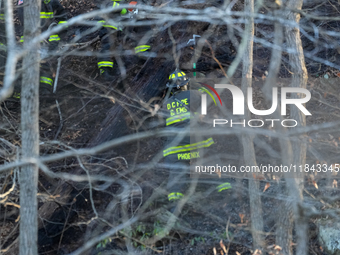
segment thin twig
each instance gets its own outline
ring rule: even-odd
[[[230,83],[234,85],[232,81],[228,76],[222,66],[218,59],[216,58],[214,52],[210,43],[206,40],[205,41],[208,45],[211,51],[212,55],[212,57],[218,64],[225,77],[229,80]]]
[[[61,65],[62,57],[59,57],[58,59],[58,63],[56,75],[53,89],[53,93],[56,93],[57,85],[59,76],[60,70]]]
[[[56,134],[54,138],[56,140],[63,126],[63,122],[60,106],[58,101],[56,98],[56,104],[58,111],[60,119],[60,124]]]
[[[176,50],[176,45],[177,45],[175,40],[171,31],[171,27],[168,28],[168,33],[173,45],[172,47],[173,57],[174,55],[175,64],[176,68],[179,68],[179,63],[180,51],[178,52],[178,56]]]
[[[93,43],[99,40],[100,39],[98,35],[97,37],[96,37],[93,39],[87,42],[80,43],[76,43],[66,44],[62,45],[61,48],[68,47],[82,46],[86,46],[85,47],[92,44]]]

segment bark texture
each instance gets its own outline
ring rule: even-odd
[[[21,94],[21,110],[22,146],[22,156],[23,160],[29,158],[38,158],[39,154],[39,125],[38,121],[39,117],[39,67],[40,57],[38,51],[40,46],[36,45],[29,49],[28,53],[23,60],[23,79]],[[30,255],[39,254],[37,249],[38,227],[37,195],[38,173],[38,166],[34,163],[21,168],[20,174],[20,224],[19,255]],[[25,2],[24,14],[25,24],[24,30],[25,46],[34,38],[40,34],[40,14],[41,0],[29,0]]]
[[[287,255],[293,254],[292,249],[292,233],[293,225],[294,221],[297,239],[296,254],[308,254],[308,236],[307,231],[308,227],[308,223],[302,208],[303,198],[303,175],[297,173],[295,176],[285,176],[286,186],[281,192],[285,195],[282,196],[281,209],[279,212],[279,218],[276,231],[277,236],[276,239],[277,244],[282,248],[282,254]],[[303,51],[299,27],[300,14],[296,13],[295,10],[301,10],[303,2],[303,0],[289,0],[285,2],[287,10],[283,12],[286,19],[295,22],[296,27],[288,26],[285,27],[285,36],[287,47],[292,51],[289,55],[290,70],[292,73],[292,78],[291,87],[297,87],[306,88],[308,76]],[[284,165],[292,164],[295,165],[304,165],[306,158],[306,150],[305,135],[302,135],[290,141],[284,139],[280,139],[280,143],[282,159]],[[302,126],[306,126],[306,117],[297,107],[293,106],[290,109],[290,117],[298,122]],[[292,98],[299,98],[304,96],[293,93]],[[284,133],[286,130],[280,130]]]
[[[301,174],[295,176],[295,178],[287,178],[286,181],[288,193],[293,203],[292,207],[294,214],[295,227],[297,239],[296,254],[303,255],[308,253],[308,236],[307,232],[308,228],[308,223],[302,208],[303,198],[304,176]],[[306,88],[307,85],[308,75],[305,62],[299,27],[287,27],[285,32],[287,45],[294,52],[289,54],[289,59],[291,70],[293,73],[291,87],[297,87]],[[296,138],[292,141],[293,163],[295,165],[304,165],[306,160],[306,135],[304,134]],[[287,9],[292,11],[287,11],[286,15],[287,19],[295,22],[299,25],[300,15],[293,10],[301,10],[303,4],[303,0],[289,0],[287,3]],[[296,120],[302,126],[306,126],[306,117],[297,107],[293,106],[290,109],[291,118]],[[298,98],[304,97],[304,95],[294,94],[293,97]]]
[[[247,93],[247,88],[252,86],[253,53],[254,24],[254,20],[251,16],[254,12],[254,0],[245,0],[245,12],[250,14],[246,24],[245,31],[244,40],[246,40],[246,44],[245,51],[243,57],[242,89],[244,95],[248,94]],[[260,182],[250,174],[249,177],[249,194],[250,202],[253,244],[253,249],[262,249],[263,243],[262,237],[260,233],[263,231],[262,204],[259,190]],[[256,166],[257,165],[253,141],[253,136],[248,134],[244,134],[241,138],[246,165]],[[251,117],[249,111],[246,111],[245,116],[247,122]],[[246,106],[245,109],[249,109]]]

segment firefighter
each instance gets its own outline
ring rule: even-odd
[[[117,9],[109,14],[109,18],[113,19],[115,18],[116,20],[107,20],[103,18],[96,18],[101,26],[99,31],[100,43],[101,41],[100,50],[100,55],[98,58],[98,67],[100,75],[104,80],[109,81],[113,80],[113,67],[114,63],[111,59],[110,53],[110,49],[114,47],[117,40],[117,32],[122,29],[119,24],[117,20],[119,17],[127,14],[127,10],[125,8],[120,10],[116,8],[120,5],[118,0],[112,0],[114,1],[109,1],[103,6],[106,8],[112,8]]]
[[[145,52],[150,51],[151,47],[150,42],[152,38],[153,35],[151,30],[152,30],[151,26],[138,26],[134,27],[129,27],[128,32],[127,30],[128,35],[134,42],[134,53],[139,57],[143,57]],[[128,8],[129,18],[134,19],[137,23],[140,19],[139,16],[139,12],[137,6],[138,3],[135,1],[131,1],[129,4],[130,7]],[[148,56],[147,53],[146,56]]]
[[[45,31],[54,25],[59,24],[63,24],[67,23],[67,15],[66,11],[63,7],[58,0],[43,0],[41,4],[40,18],[41,22],[41,32]],[[51,95],[53,88],[53,77],[50,65],[44,58],[40,64],[40,95]],[[66,36],[66,31],[64,30],[60,32],[60,36],[57,34],[50,35],[48,39],[48,52],[56,50],[59,44],[60,40]],[[24,22],[23,7],[19,6],[23,4],[23,0],[18,0],[18,14],[21,25],[24,27]],[[24,36],[21,36],[20,42],[23,43],[24,41]]]
[[[204,160],[213,155],[211,148],[214,144],[214,140],[209,136],[200,136],[193,134],[187,134],[181,138],[173,137],[168,137],[165,148],[163,151],[164,162],[169,169],[169,177],[167,185],[168,199],[171,204],[170,211],[174,213],[178,200],[184,197],[185,187],[185,176],[188,172],[189,167],[191,163],[205,164]],[[166,127],[174,127],[184,129],[190,128],[190,122],[202,125],[199,113],[202,93],[210,93],[202,86],[197,90],[189,89],[189,79],[183,71],[176,69],[169,77],[169,82],[167,86],[171,95],[163,104],[163,108],[167,117],[166,122]],[[230,183],[226,182],[218,185],[215,189],[219,192],[231,188]],[[179,140],[176,144],[174,144],[174,140]]]
[[[191,140],[190,134],[186,134],[177,144],[171,144],[177,137],[168,137],[165,148],[163,152],[164,162],[170,171],[167,187],[168,195],[168,200],[172,203],[171,210],[173,212],[178,200],[184,196],[185,186],[184,178],[192,161],[199,160],[203,155],[203,148],[206,150],[215,143],[211,137],[202,138],[192,138]],[[171,96],[163,104],[163,108],[166,112],[166,126],[186,129],[184,128],[190,127],[190,119],[197,117],[196,110],[200,107],[201,97],[201,93],[197,90],[188,90],[189,80],[186,74],[182,70],[177,70],[169,76],[169,82],[167,86],[170,90]]]
[[[120,50],[121,48],[117,39],[117,35],[118,31],[122,31],[124,29],[119,25],[119,20],[127,21],[129,19],[135,18],[138,13],[136,7],[137,1],[133,1],[128,4],[132,7],[131,8],[125,9],[118,9],[115,11],[110,13],[111,20],[99,19],[98,21],[102,26],[99,32],[101,42],[100,55],[98,58],[98,66],[100,75],[104,80],[108,81],[112,81],[114,77],[114,63],[111,58],[110,54],[110,49]],[[141,53],[150,50],[151,46],[144,44],[145,38],[139,42],[141,43],[136,43],[135,52],[136,55],[141,55]],[[124,1],[116,0],[112,0],[104,6],[107,8],[116,8]]]

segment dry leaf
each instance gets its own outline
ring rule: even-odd
[[[274,249],[279,251],[283,250],[282,249],[280,246],[276,245],[275,245]]]
[[[266,78],[266,76],[264,75],[262,75],[262,80],[265,80]]]
[[[236,255],[242,255],[240,253],[236,251]]]
[[[313,181],[313,185],[314,185],[316,189],[318,189],[318,185],[317,185],[316,181]]]
[[[264,193],[271,185],[268,183],[266,183],[266,184],[263,191]]]
[[[337,182],[334,178],[332,185],[333,188],[337,188],[338,187]]]
[[[217,255],[217,252],[215,247],[214,246],[213,251],[214,255]]]
[[[239,213],[239,216],[241,220],[241,223],[243,223],[243,221],[245,214]]]
[[[340,73],[335,74],[339,77],[340,77]]]
[[[217,169],[216,173],[219,177],[220,179],[221,177],[221,171]]]
[[[227,251],[225,245],[224,245],[222,240],[220,240],[220,245],[224,252],[227,253]]]
[[[253,254],[254,255],[261,255],[262,253],[262,251],[258,249],[257,248]]]
[[[324,93],[324,98],[326,98],[327,94],[327,92]]]

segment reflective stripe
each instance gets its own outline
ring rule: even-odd
[[[120,7],[118,6],[121,4],[117,3],[117,1],[114,1],[112,7],[113,8]],[[126,8],[125,8],[121,10],[120,14],[124,15],[124,14],[128,13],[127,12]]]
[[[20,42],[24,42],[24,36],[21,36]]]
[[[0,20],[4,20],[5,18],[4,19],[4,14],[0,14]]]
[[[58,25],[67,24],[67,21],[60,21],[59,20]],[[67,25],[66,27],[68,27]]]
[[[141,45],[136,47],[135,48],[135,53],[143,52],[149,50],[151,46],[147,45]]]
[[[118,30],[117,29],[117,27],[110,25],[103,25],[105,24],[101,25],[104,27],[108,27],[114,29]],[[102,20],[100,21],[97,22],[99,23],[106,23],[106,21]]]
[[[107,61],[100,61],[102,62],[98,62],[98,67],[99,69],[103,67],[109,67],[113,68],[113,62]]]
[[[212,138],[209,138],[209,139],[197,143],[180,146],[171,147],[165,150],[163,150],[163,155],[164,157],[169,155],[187,151],[195,150],[197,149],[211,146],[214,142]]]
[[[60,41],[60,37],[57,35],[51,35],[49,38],[50,43],[52,41]]]
[[[170,117],[166,119],[166,126],[172,125],[172,124],[183,121],[189,119],[190,119],[190,113],[182,113],[184,114],[175,115],[177,116]]]
[[[40,76],[40,83],[45,83],[52,86],[53,80],[51,78]]]
[[[40,18],[44,18],[48,19],[49,18],[53,18],[53,12],[40,12]]]
[[[220,192],[224,190],[230,189],[231,188],[231,184],[227,182],[225,183],[224,183],[218,186],[217,187],[218,192]]]
[[[169,201],[173,200],[177,200],[182,198],[183,197],[185,196],[181,193],[177,192],[172,192],[174,193],[170,193],[168,196]]]
[[[176,74],[171,74],[169,77],[169,80],[176,78],[176,76],[177,74],[177,77],[183,77],[187,75],[183,72],[179,72]]]

